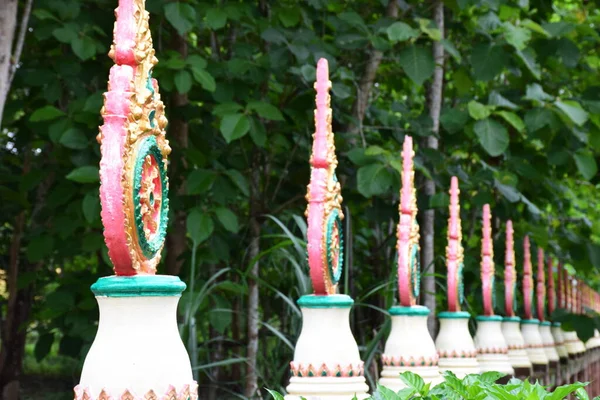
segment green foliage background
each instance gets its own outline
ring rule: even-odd
[[[373,385],[378,357],[389,329],[384,310],[395,302],[394,259],[401,143],[407,133],[419,143],[433,132],[427,104],[427,89],[435,67],[431,47],[441,36],[432,19],[431,1],[400,1],[398,18],[385,17],[386,1],[176,1],[146,0],[159,64],[155,70],[170,123],[167,134],[173,148],[169,172],[171,183],[171,221],[186,221],[169,231],[187,231],[180,274],[190,288],[180,303],[182,330],[202,389],[233,396],[242,392],[246,355],[247,295],[252,263],[260,259],[260,293],[259,386],[277,389],[284,387],[301,321],[295,299],[310,291],[305,252],[303,217],[313,122],[315,65],[320,56],[329,59],[336,140],[349,239],[345,280],[341,290],[357,300],[351,323]],[[517,260],[522,260],[521,239],[528,233],[532,241],[598,289],[600,260],[600,215],[597,159],[600,152],[600,93],[598,85],[600,8],[594,0],[449,0],[445,2],[445,68],[439,151],[416,146],[418,209],[436,208],[435,237],[438,307],[444,307],[443,269],[450,175],[459,176],[465,251],[466,308],[474,314],[480,311],[479,271],[480,211],[485,202],[492,205],[497,281],[501,281],[504,245],[504,221],[511,218],[515,224]],[[96,332],[97,306],[88,287],[100,276],[111,274],[99,217],[98,180],[99,147],[95,140],[111,60],[106,55],[112,40],[115,0],[36,0],[20,66],[7,102],[0,138],[0,257],[5,268],[19,215],[25,217],[17,287],[33,290],[33,309],[28,330],[37,360],[57,352],[82,362]],[[364,121],[356,121],[353,107],[366,64],[374,49],[383,53]],[[260,253],[254,260],[249,255],[252,217],[260,223]],[[438,192],[430,198],[418,192],[425,178],[434,179]],[[185,122],[190,130],[183,140],[174,121]],[[187,54],[174,45],[185,41]],[[361,127],[355,134],[349,128],[352,123]],[[77,381],[77,365],[70,375]]]

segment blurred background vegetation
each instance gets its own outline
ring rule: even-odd
[[[287,384],[289,363],[302,322],[296,298],[311,291],[305,252],[305,198],[313,124],[315,64],[321,56],[329,59],[337,150],[345,210],[347,262],[341,290],[357,301],[350,320],[365,363],[369,384],[376,382],[381,352],[390,327],[385,310],[395,302],[395,245],[401,144],[406,133],[415,137],[418,200],[421,222],[423,283],[422,302],[438,310],[445,308],[444,269],[449,178],[454,174],[460,178],[467,310],[475,314],[481,311],[479,272],[481,206],[492,204],[497,282],[502,280],[505,220],[514,220],[518,268],[522,268],[522,238],[528,234],[534,243],[598,290],[600,286],[600,189],[596,163],[600,154],[599,1],[589,0],[424,0],[186,1],[146,0],[159,64],[155,70],[169,120],[167,136],[173,149],[169,166],[171,215],[168,237],[159,273],[179,275],[189,286],[180,303],[181,329],[204,399],[264,397],[264,387],[280,390]],[[99,217],[98,178],[99,147],[95,139],[111,61],[107,56],[112,37],[116,0],[19,0],[14,8],[14,40],[0,50],[9,72],[0,71],[0,82],[13,81],[0,97],[6,100],[0,123],[0,254],[1,310],[0,387],[6,394],[20,381],[22,398],[69,398],[97,328],[98,309],[89,287],[98,277],[111,274]],[[23,47],[18,57],[19,33],[25,25]],[[7,1],[2,0],[4,18],[12,18]],[[504,304],[502,285],[498,285],[498,305]],[[585,336],[593,325],[579,324]]]

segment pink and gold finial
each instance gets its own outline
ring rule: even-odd
[[[557,267],[557,297],[558,307],[562,309],[566,309],[565,293],[566,289],[565,288],[564,273],[564,269],[562,264],[559,260]]]
[[[532,269],[529,237],[525,236],[523,245],[524,249],[523,281],[524,309],[524,313],[525,319],[533,319],[532,307],[533,297],[533,284]]]
[[[448,295],[448,311],[453,312],[461,311],[461,305],[464,296],[463,287],[462,275],[464,251],[462,245],[462,233],[460,215],[459,194],[458,179],[454,175],[451,179],[449,214],[449,222],[447,238],[448,238],[448,244],[446,248],[447,277]]]
[[[335,293],[342,273],[344,259],[343,254],[343,228],[342,224],[343,214],[341,207],[341,187],[335,173],[337,162],[335,152],[334,135],[332,129],[332,110],[330,106],[331,98],[329,92],[331,85],[329,78],[328,63],[326,59],[322,58],[318,61],[316,75],[317,79],[314,85],[316,92],[315,131],[311,159],[311,176],[306,197],[308,204],[306,213],[308,220],[308,259],[313,287],[315,295],[326,295]]]
[[[414,155],[412,137],[405,136],[402,153],[403,163],[403,168],[401,176],[402,185],[400,195],[400,199],[399,212],[400,216],[397,231],[398,273],[399,297],[401,306],[409,307],[416,304],[416,300],[419,294],[420,277],[419,254],[419,227],[416,219],[417,211],[416,191],[414,183],[414,170],[413,159]]]
[[[104,122],[97,137],[101,150],[100,173],[100,196],[102,208],[101,214],[108,253],[117,275],[155,274],[165,239],[168,217],[168,193],[167,158],[171,150],[165,135],[166,119],[156,80],[152,78],[152,69],[157,62],[149,27],[149,14],[145,9],[145,0],[119,0],[114,31],[114,42],[109,53],[115,64],[110,69],[108,90],[104,95],[104,105],[101,111]]]
[[[552,257],[548,257],[547,268],[547,286],[548,292],[547,296],[548,300],[548,312],[549,318],[551,318],[556,308],[556,301],[555,282]]]
[[[536,304],[537,308],[537,316],[540,321],[545,321],[545,312],[546,296],[545,273],[544,253],[543,249],[538,247],[537,260],[537,288],[536,292],[537,296],[537,300]]]
[[[505,261],[504,277],[505,291],[505,313],[507,317],[511,317],[515,316],[514,305],[515,307],[515,291],[517,279],[517,275],[515,265],[514,238],[513,237],[514,233],[511,219],[506,222],[506,238]]]
[[[481,265],[481,273],[484,316],[490,316],[494,315],[494,281],[495,275],[493,256],[493,249],[491,223],[491,214],[489,204],[485,204],[483,207],[483,230],[481,256],[482,256]]]

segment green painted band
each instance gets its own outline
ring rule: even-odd
[[[540,321],[537,319],[525,319],[520,322],[523,324],[532,324],[539,325]]]
[[[561,323],[559,322],[555,322],[551,324],[553,325],[551,326],[556,327],[561,327]]]
[[[353,305],[354,301],[350,296],[344,295],[305,295],[298,299],[297,303],[300,307],[309,308],[349,308]]]
[[[507,316],[509,317],[504,317],[503,320],[505,322],[520,322],[521,320],[521,318],[517,316]]]
[[[424,306],[416,306],[408,307],[398,306],[394,306],[389,309],[390,315],[395,316],[427,316],[430,314],[430,310]]]
[[[541,323],[540,321],[540,326],[550,326],[552,325],[551,322],[547,321],[542,321]]]
[[[458,312],[441,312],[438,314],[438,318],[441,319],[469,319],[471,315],[468,312],[464,311],[460,311]]]
[[[91,289],[95,296],[118,297],[145,297],[168,296],[179,296],[186,289],[186,284],[176,276],[162,275],[145,275],[143,276],[137,275],[135,276],[112,276],[99,278],[97,282],[92,285]]]
[[[502,321],[503,319],[503,317],[502,316],[494,315],[490,316],[480,315],[478,316],[476,316],[476,321],[484,322],[487,321]]]

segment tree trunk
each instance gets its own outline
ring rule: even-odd
[[[260,240],[261,228],[259,219],[261,211],[260,192],[260,160],[259,153],[255,152],[252,163],[251,180],[250,207],[250,239],[249,260],[253,263],[248,281],[248,333],[247,356],[247,365],[245,389],[245,396],[250,399],[254,397],[258,388],[258,382],[257,361],[259,338],[259,286],[258,282],[259,272],[259,261],[254,259],[260,254]]]
[[[376,75],[377,70],[383,57],[383,51],[372,49],[359,85],[352,112],[354,120],[348,127],[348,139],[351,147],[357,146],[359,136],[363,146],[367,146],[362,135],[362,124],[369,101],[369,99]],[[397,0],[390,0],[387,6],[385,15],[388,17],[397,18],[398,14],[398,4]]]
[[[177,113],[173,113],[174,117],[170,118],[168,137],[175,142],[172,155],[170,160],[176,160],[172,165],[171,178],[170,183],[172,192],[177,196],[183,196],[185,191],[184,180],[184,172],[187,168],[187,165],[184,154],[184,150],[188,148],[188,136],[189,130],[187,121],[178,117],[176,117]],[[182,206],[175,214],[175,219],[167,237],[166,245],[167,247],[167,254],[165,262],[166,266],[166,273],[169,275],[179,275],[183,262],[181,258],[186,249],[186,220],[187,216]],[[172,45],[173,49],[181,54],[183,59],[187,58],[188,50],[188,45],[186,39],[173,31],[173,41]],[[175,91],[171,97],[171,104],[172,109],[186,106],[189,102],[187,94],[180,94]]]
[[[12,47],[17,26],[17,20],[18,4],[17,0],[0,0],[0,128],[2,125],[2,118],[5,105],[9,90],[9,79],[12,62]]]
[[[435,212],[432,208],[424,211],[423,226],[421,231],[422,237],[422,254],[421,252],[423,271],[427,274],[423,277],[424,305],[432,311],[428,320],[428,327],[431,335],[435,338],[436,330],[436,310],[435,293],[436,289],[434,276],[435,270],[434,233]],[[440,41],[433,42],[433,54],[436,65],[432,84],[429,90],[428,102],[429,110],[429,114],[433,123],[432,134],[426,138],[425,147],[437,150],[438,146],[439,123],[442,100],[443,79],[444,67],[444,49]],[[438,1],[435,5],[434,12],[434,19],[441,33],[442,40],[444,36],[444,7],[442,1]],[[424,191],[428,199],[435,194],[435,182],[430,179],[426,179],[424,185]]]

